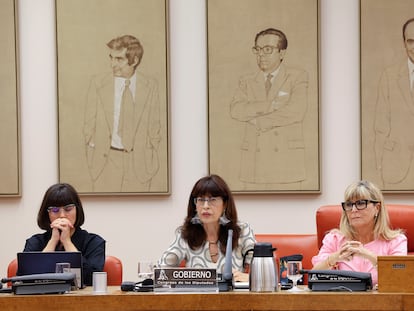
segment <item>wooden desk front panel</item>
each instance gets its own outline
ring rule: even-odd
[[[365,311],[370,310],[375,311],[408,310],[413,311],[414,301],[414,294],[369,292],[363,293],[338,293],[314,292],[292,293],[283,292],[269,293],[234,292],[226,293],[188,294],[165,294],[121,292],[118,287],[110,288],[109,294],[95,295],[87,289],[62,295],[20,295],[4,294],[0,295],[0,310],[56,310],[63,311],[68,310],[79,311],[84,310],[93,311],[114,310],[118,311],[155,310],[174,310],[187,311],[194,310],[241,311],[246,310],[269,311],[273,310],[298,311],[316,310],[333,311]]]

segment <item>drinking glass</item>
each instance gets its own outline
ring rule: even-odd
[[[153,279],[153,275],[155,263],[151,261],[139,261],[138,264],[138,282],[141,282],[145,280],[146,279]]]
[[[302,262],[300,261],[288,261],[287,264],[287,278],[293,281],[293,287],[287,291],[301,291],[304,289],[300,289],[297,285],[298,280],[302,279],[302,275],[300,272],[302,269]]]

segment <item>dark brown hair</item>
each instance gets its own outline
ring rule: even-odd
[[[238,245],[238,241],[241,229],[238,225],[238,221],[237,212],[233,196],[226,182],[219,176],[213,174],[199,179],[195,184],[191,192],[188,202],[187,214],[182,229],[182,236],[193,250],[199,248],[207,239],[206,233],[202,225],[198,224],[192,224],[191,221],[196,214],[196,206],[194,202],[194,198],[204,196],[221,197],[224,205],[224,214],[230,221],[227,225],[220,225],[219,237],[220,245],[220,251],[225,254],[228,234],[228,228],[233,230],[232,248],[235,249]]]

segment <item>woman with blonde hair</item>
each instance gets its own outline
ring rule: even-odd
[[[378,282],[377,261],[377,256],[386,255],[407,255],[407,239],[401,229],[392,229],[390,225],[388,215],[381,190],[376,185],[369,181],[363,180],[350,184],[345,191],[344,200],[341,205],[343,210],[340,221],[339,228],[334,229],[327,233],[323,240],[322,246],[318,254],[312,258],[313,269],[317,270],[330,269],[347,270],[371,273],[374,286]]]

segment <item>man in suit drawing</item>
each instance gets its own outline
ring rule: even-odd
[[[414,184],[414,169],[413,165],[414,147],[414,34],[414,18],[406,21],[402,29],[402,34],[407,57],[401,62],[393,65],[385,69],[380,78],[377,104],[375,114],[375,150],[377,171],[379,172],[384,185],[398,185],[402,189],[413,188]]]
[[[84,133],[88,167],[95,192],[146,192],[150,190],[151,180],[158,171],[159,167],[158,156],[158,148],[160,140],[160,123],[158,89],[156,81],[144,75],[136,70],[141,61],[143,54],[143,47],[138,39],[130,35],[126,35],[112,39],[108,44],[112,73],[107,73],[94,76],[89,87],[85,112]]]
[[[300,189],[300,183],[306,179],[305,160],[305,147],[302,124],[307,108],[308,73],[302,70],[285,66],[282,62],[288,45],[286,35],[278,29],[270,28],[258,33],[255,38],[253,52],[256,56],[259,71],[255,73],[241,77],[238,88],[231,103],[231,114],[232,118],[244,123],[244,135],[242,139],[241,148],[240,180],[245,183],[247,188],[256,189]]]

